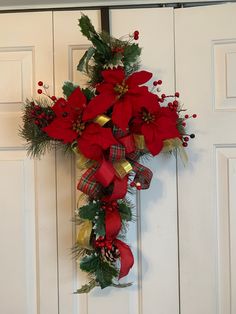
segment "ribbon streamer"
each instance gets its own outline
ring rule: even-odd
[[[176,148],[178,149],[179,155],[185,167],[188,161],[188,157],[184,148],[182,144],[182,141],[178,138],[173,138],[164,141],[164,146],[162,150],[162,152],[169,152]]]
[[[78,245],[82,248],[86,248],[90,249],[92,248],[90,242],[92,230],[92,223],[90,220],[86,220],[79,225],[79,229],[77,235],[77,241],[76,241]]]
[[[134,258],[129,246],[122,241],[118,239],[114,239],[114,244],[118,249],[120,253],[120,260],[121,266],[119,275],[119,279],[126,276],[129,272],[129,271],[132,267],[134,263]]]
[[[133,134],[135,135],[133,135],[136,148],[140,150],[144,150],[146,149],[145,140],[143,135]]]

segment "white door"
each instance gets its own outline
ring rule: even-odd
[[[56,201],[55,168],[55,158],[53,152],[40,161],[35,161],[27,157],[18,134],[21,114],[21,107],[24,99],[34,94],[36,82],[43,78],[52,87],[53,77],[52,28],[52,13],[24,13],[22,14],[1,14],[0,23],[0,154],[0,246],[1,250],[0,267],[0,313],[7,314],[17,313],[23,314],[49,313],[54,314],[58,313],[57,292]]]
[[[177,77],[177,88],[181,91],[185,104],[191,111],[199,114],[199,120],[191,122],[191,127],[196,129],[196,138],[191,144],[189,151],[190,163],[185,169],[180,168],[178,181],[179,199],[180,261],[180,288],[181,314],[236,314],[236,200],[235,196],[236,184],[236,17],[236,4],[227,4],[223,5],[175,10],[176,73]]]
[[[70,248],[75,239],[75,229],[71,221],[76,201],[75,189],[76,181],[74,161],[58,153],[51,152],[38,161],[27,158],[18,134],[21,103],[35,92],[38,79],[48,83],[52,92],[59,95],[63,80],[84,81],[75,70],[79,58],[89,43],[80,34],[77,22],[80,11],[1,14],[0,25],[0,160],[0,214],[0,244],[1,249],[0,272],[0,313],[7,314],[91,314],[95,313],[114,314],[234,314],[236,310],[236,236],[235,232],[236,210],[235,188],[236,184],[236,132],[234,124],[236,117],[236,78],[236,5],[216,6],[181,9],[166,8],[111,10],[110,14],[112,35],[119,36],[138,29],[140,33],[140,44],[143,48],[142,67],[153,72],[164,82],[163,91],[173,93],[177,87],[187,108],[199,114],[199,119],[191,123],[191,131],[196,128],[196,139],[191,143],[189,151],[190,162],[187,167],[178,166],[178,190],[176,174],[176,162],[172,156],[161,155],[149,164],[155,175],[150,189],[136,196],[138,222],[130,226],[128,239],[135,256],[135,266],[126,281],[133,281],[133,287],[125,289],[97,289],[88,295],[77,296],[71,293],[87,278],[76,269],[76,263],[71,260]],[[87,11],[96,28],[100,28],[100,15],[98,10]]]

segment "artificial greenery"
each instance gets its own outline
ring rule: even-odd
[[[133,43],[129,40],[121,40],[114,38],[105,32],[98,33],[94,28],[90,20],[87,16],[83,15],[82,16],[79,21],[79,25],[81,29],[82,34],[88,38],[91,42],[93,46],[88,49],[83,56],[80,61],[77,67],[78,70],[84,72],[89,76],[91,85],[94,85],[102,81],[102,70],[109,68],[117,67],[121,65],[125,68],[126,74],[130,74],[138,69],[139,65],[139,61],[138,59],[141,53],[141,49],[137,44]]]
[[[98,282],[102,289],[106,288],[106,287],[111,285],[113,281],[113,278],[117,277],[118,273],[118,270],[110,263],[103,259],[103,257],[99,254],[95,253],[93,254],[85,257],[81,259],[80,264],[80,269],[91,274],[95,274],[96,278],[97,283]]]

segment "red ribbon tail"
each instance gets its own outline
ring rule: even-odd
[[[122,179],[120,179],[116,177],[114,181],[114,185],[112,193],[110,196],[107,196],[103,198],[103,201],[107,201],[108,202],[113,200],[122,199],[124,198],[127,192],[128,176],[127,176]]]
[[[118,249],[120,253],[120,260],[121,266],[119,275],[119,279],[127,275],[132,267],[134,263],[134,258],[132,253],[128,245],[124,243],[124,242],[117,239],[114,242],[115,245]]]
[[[106,238],[106,239],[111,240],[113,240],[118,234],[121,228],[121,218],[118,209],[113,209],[112,211],[106,210],[105,219]]]

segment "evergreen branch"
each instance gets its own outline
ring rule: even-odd
[[[99,286],[97,282],[96,283],[96,279],[91,279],[93,280],[89,281],[90,282],[84,285],[82,285],[82,287],[75,292],[73,293],[76,294],[89,293],[91,290],[97,286]]]

